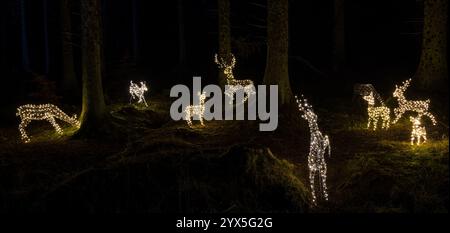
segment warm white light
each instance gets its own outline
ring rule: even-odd
[[[233,104],[234,98],[234,96],[237,91],[242,89],[244,91],[245,95],[242,102],[243,103],[248,99],[250,95],[256,94],[254,84],[252,80],[236,80],[234,77],[233,70],[236,64],[236,60],[235,56],[231,53],[231,63],[229,63],[222,58],[218,58],[218,54],[215,54],[215,62],[218,66],[221,70],[222,69],[227,79],[227,85],[229,85],[229,89],[225,91],[225,94],[229,97],[230,101],[230,104]]]
[[[148,106],[144,95],[145,93],[148,89],[145,83],[146,82],[140,82],[140,86],[134,83],[132,82],[134,81],[130,81],[129,93],[131,94],[130,103],[132,99],[133,100],[137,99],[137,103],[144,103],[146,107],[147,106]]]
[[[379,117],[382,121],[382,129],[388,129],[390,125],[390,110],[388,107],[384,106],[375,107],[375,102],[374,93],[371,91],[369,95],[363,96],[363,99],[367,101],[368,105],[368,110],[367,108],[368,114],[368,121],[367,128],[369,129],[372,122],[373,131],[374,130],[376,130]]]
[[[26,133],[25,129],[29,123],[33,120],[46,120],[50,122],[55,129],[57,133],[62,134],[63,132],[59,125],[56,123],[55,118],[66,122],[78,128],[80,127],[80,123],[77,119],[76,115],[70,117],[57,107],[51,104],[35,105],[29,104],[18,107],[16,115],[21,118],[21,122],[19,125],[19,132],[20,130],[22,140],[26,143],[30,141],[30,139]]]
[[[393,122],[395,123],[401,118],[404,113],[408,111],[415,112],[419,115],[423,115],[429,117],[433,124],[434,125],[436,125],[436,121],[434,116],[429,112],[429,108],[430,100],[428,99],[424,101],[415,101],[407,100],[404,95],[404,93],[409,86],[411,81],[411,79],[407,79],[409,80],[404,81],[401,86],[396,86],[396,88],[393,94],[394,97],[398,99],[398,102],[399,106],[398,107],[394,109],[395,118]]]
[[[191,127],[193,126],[191,118],[195,116],[199,116],[198,117],[202,126],[204,126],[203,120],[203,116],[205,111],[205,106],[206,94],[205,92],[201,93],[199,91],[198,95],[200,100],[200,104],[198,105],[192,105],[186,106],[185,111],[185,120],[186,120],[188,125]]]
[[[425,143],[427,140],[427,135],[425,126],[422,126],[421,123],[421,119],[422,115],[415,116],[417,117],[410,116],[410,121],[414,124],[412,125],[411,140],[411,145],[414,145],[414,140],[416,143],[416,145],[420,145],[421,143]],[[423,141],[420,140],[423,139]]]
[[[331,149],[329,139],[327,135],[323,136],[318,126],[317,121],[317,116],[314,112],[311,105],[308,104],[306,99],[299,99],[295,96],[299,109],[302,114],[302,118],[307,119],[310,131],[310,149],[308,157],[309,176],[311,192],[314,204],[316,204],[317,197],[316,192],[317,190],[319,192],[318,196],[322,197],[326,200],[328,200],[328,195],[326,182],[327,174],[327,165],[324,156],[327,150],[329,155],[331,155]]]

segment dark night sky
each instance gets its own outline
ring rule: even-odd
[[[420,34],[413,34],[421,31],[422,6],[420,1],[410,0],[389,1],[391,0],[367,1],[346,0],[346,20],[345,18],[347,54],[350,67],[355,70],[366,70],[389,67],[414,72],[419,58]],[[138,66],[150,75],[165,77],[171,85],[181,81],[174,78],[168,78],[177,64],[178,54],[178,38],[177,1],[146,1],[138,0],[138,32],[140,61]],[[331,65],[332,37],[333,33],[333,1],[290,1],[290,56],[304,58],[321,71],[329,72]],[[216,1],[184,1],[185,40],[189,67],[189,76],[200,75],[211,81],[215,80],[216,68],[211,60],[217,49],[217,16]],[[257,4],[265,5],[265,1],[242,1],[232,0],[231,19],[233,39],[248,41],[259,49],[245,59],[238,61],[238,71],[244,67],[254,74],[256,81],[261,80],[264,71],[265,59],[265,29],[253,25],[265,26],[266,10]],[[106,68],[107,73],[132,56],[132,6],[129,0],[103,1],[104,29],[104,45]],[[17,7],[18,0],[2,1],[1,17],[1,67],[5,82],[13,86],[11,90],[24,92],[20,86],[26,78],[21,69],[20,56],[21,46]],[[34,72],[40,74],[44,73],[44,31],[43,0],[32,1],[25,0],[26,5],[28,41],[31,67]],[[59,4],[57,0],[48,0],[49,66],[49,78],[58,82],[61,72],[61,41]],[[74,6],[72,15],[76,61],[79,61],[79,8]],[[292,77],[309,78],[308,72],[304,73],[295,59],[291,59],[290,73]],[[232,47],[240,58],[234,42]],[[360,81],[366,81],[363,76]]]

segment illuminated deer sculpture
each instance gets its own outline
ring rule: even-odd
[[[80,123],[77,119],[76,115],[70,117],[57,107],[51,104],[35,105],[29,104],[18,107],[16,115],[21,118],[21,122],[19,125],[19,132],[20,130],[22,140],[26,143],[30,141],[30,139],[26,133],[25,129],[29,123],[33,120],[46,120],[52,124],[58,134],[62,134],[63,132],[59,125],[57,124],[55,118],[66,122],[78,128],[80,127]]]
[[[317,196],[322,197],[326,200],[328,200],[328,195],[326,182],[327,174],[327,165],[325,159],[325,153],[328,152],[328,155],[331,155],[331,150],[330,143],[329,139],[327,135],[323,135],[318,126],[317,121],[317,116],[314,112],[311,105],[308,104],[306,99],[299,99],[295,96],[297,104],[299,109],[302,114],[302,118],[308,121],[310,132],[310,149],[308,157],[309,176],[311,192],[312,193],[313,203],[316,204]],[[320,192],[317,195],[316,191]]]
[[[236,59],[233,54],[229,55],[231,56],[230,62],[225,61],[222,57],[220,59],[216,53],[215,56],[215,62],[225,75],[226,76],[228,88],[225,93],[230,99],[230,104],[233,104],[234,98],[234,94],[239,90],[243,90],[245,94],[243,101],[243,104],[248,99],[250,95],[256,94],[255,88],[254,84],[252,80],[236,80],[234,77],[233,70],[236,64]]]

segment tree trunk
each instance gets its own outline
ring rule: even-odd
[[[178,7],[177,11],[178,15],[178,47],[179,51],[178,52],[178,58],[179,74],[182,75],[185,70],[186,66],[186,46],[185,41],[184,20],[184,15],[183,0],[178,0],[177,7]]]
[[[135,64],[137,64],[139,60],[139,40],[138,35],[139,37],[138,22],[139,22],[138,17],[139,8],[138,4],[138,0],[132,0],[132,22],[133,50],[133,59]]]
[[[424,0],[424,25],[422,39],[422,47],[420,60],[416,75],[420,88],[430,90],[437,89],[444,86],[447,87],[448,78],[447,49],[447,16],[448,0]]]
[[[82,0],[81,3],[82,29],[82,69],[83,91],[82,102],[81,125],[80,132],[87,132],[95,131],[94,127],[100,127],[106,123],[104,122],[106,115],[105,104],[102,85],[102,60],[101,62],[102,54],[101,27],[100,0]]]
[[[288,0],[268,0],[267,33],[267,58],[264,79],[264,83],[267,85],[278,85],[279,91],[279,100],[282,105],[289,104],[293,101],[293,97],[289,81],[288,66]]]
[[[62,30],[63,35],[62,36],[63,41],[62,42],[63,47],[62,52],[63,52],[62,56],[63,68],[62,87],[65,98],[71,101],[75,99],[80,96],[79,94],[78,83],[76,77],[74,66],[74,58],[72,42],[71,12],[70,0],[62,0],[61,3]]]
[[[230,0],[218,0],[218,23],[219,29],[218,33],[219,37],[219,51],[218,53],[219,57],[223,58],[227,60],[231,63],[230,59],[231,59],[231,44],[230,21]],[[227,84],[226,77],[223,72],[223,70],[220,70],[219,75],[219,83],[222,87]]]
[[[334,0],[334,23],[335,21],[334,30],[334,35],[333,58],[333,72],[338,73],[343,70],[345,63],[345,29],[345,25],[344,21],[345,13],[344,0]]]
[[[19,0],[18,2],[18,6],[20,21],[20,30],[21,34],[20,38],[21,46],[21,57],[22,69],[26,72],[30,72],[30,64],[29,57],[28,44],[28,40],[27,25],[25,0]]]
[[[43,70],[45,75],[48,75],[49,71],[49,39],[48,32],[49,34],[48,27],[48,4],[47,0],[43,0],[43,22],[44,50],[44,68]]]

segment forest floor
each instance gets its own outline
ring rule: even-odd
[[[0,129],[0,212],[40,212],[53,210],[98,212],[329,212],[448,212],[449,182],[449,170],[448,125],[427,126],[429,142],[420,146],[410,146],[409,141],[411,126],[406,117],[386,131],[373,131],[365,129],[366,120],[363,110],[356,112],[354,106],[350,99],[336,99],[314,103],[322,132],[330,136],[332,155],[327,157],[329,200],[316,207],[311,206],[307,164],[309,145],[309,132],[305,123],[287,129],[270,132],[258,132],[258,121],[207,121],[203,127],[195,121],[192,129],[183,121],[175,122],[170,119],[168,111],[171,101],[162,95],[148,98],[149,107],[122,104],[110,105],[109,110],[120,132],[120,137],[114,141],[74,139],[70,137],[74,129],[64,128],[66,133],[62,136],[56,134],[47,122],[31,123],[28,132],[32,137],[32,143],[22,144],[17,127],[5,127]]]

